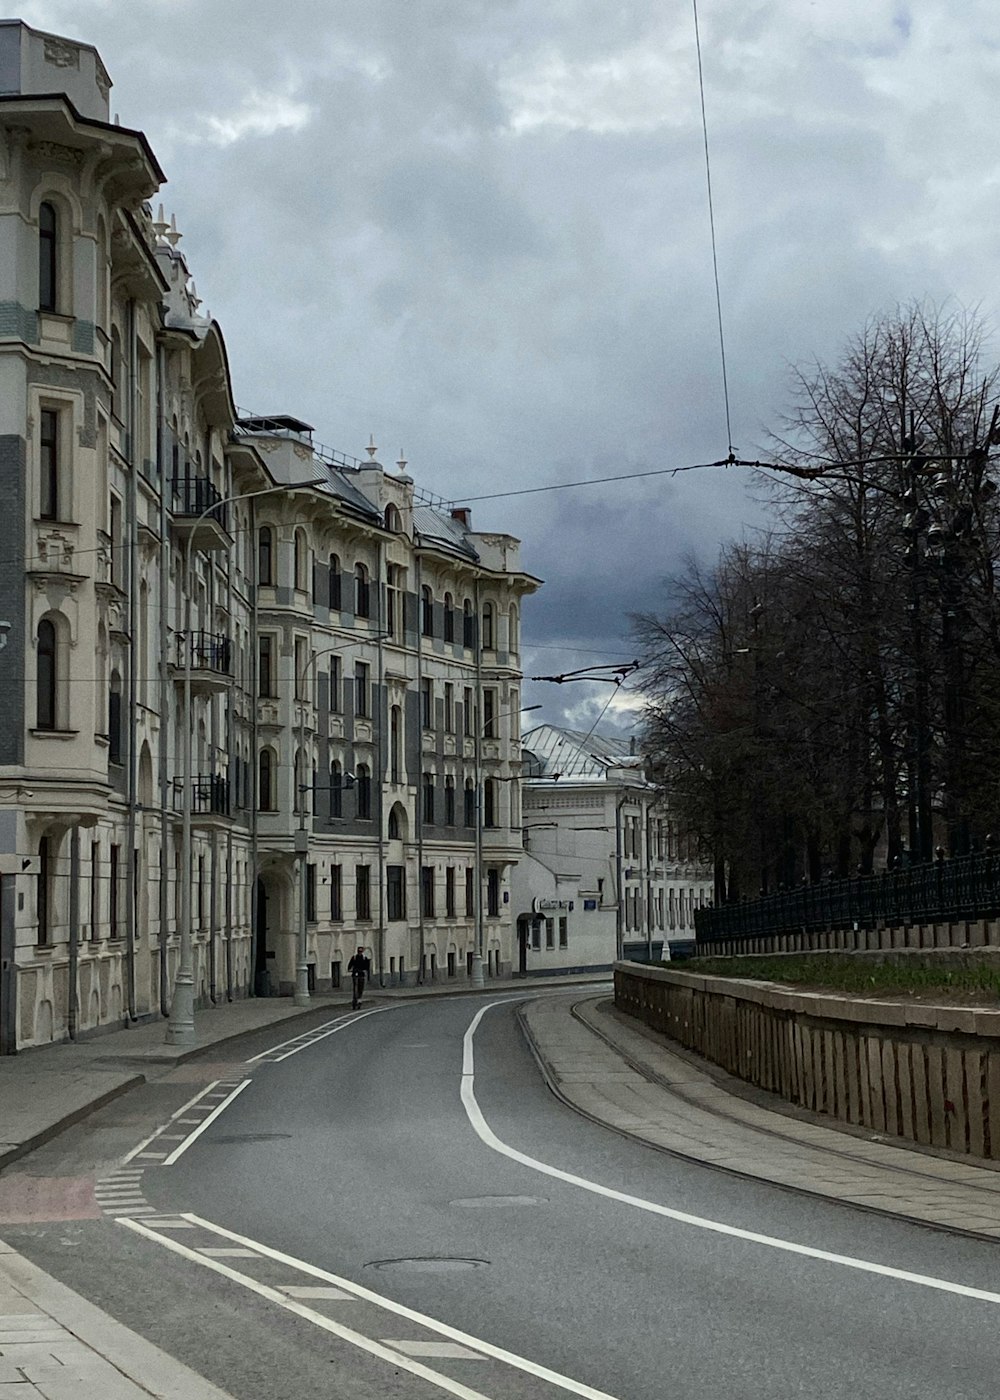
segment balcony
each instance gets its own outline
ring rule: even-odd
[[[176,658],[173,664],[174,680],[181,685],[184,681],[186,660],[190,662],[192,691],[208,695],[228,690],[232,680],[232,644],[229,637],[204,631],[197,631],[191,634],[189,658],[185,653],[184,638],[182,634],[176,637]]]
[[[227,778],[219,774],[202,774],[191,777],[191,803],[192,819],[195,824],[211,824],[214,820],[227,818],[231,815],[230,786]],[[175,779],[173,787],[173,805],[175,813],[181,813],[183,808],[183,779]]]
[[[232,539],[228,529],[228,508],[215,485],[207,476],[185,474],[173,477],[171,505],[172,523],[175,534],[180,540],[190,539],[192,548],[202,550],[223,550],[231,547]]]

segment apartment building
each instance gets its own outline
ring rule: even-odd
[[[519,606],[539,582],[523,571],[516,539],[473,530],[469,514],[430,497],[406,471],[320,447],[302,420],[237,411],[222,330],[202,312],[176,225],[153,210],[164,176],[143,133],[110,121],[108,74],[93,47],[0,21],[0,471],[5,505],[0,534],[0,1053],[169,1012],[186,939],[196,1003],[336,986],[351,950],[364,944],[382,982],[473,974],[502,975],[512,962],[509,874],[519,855]]]

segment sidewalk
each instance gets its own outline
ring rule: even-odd
[[[63,1043],[0,1057],[0,1170],[123,1093],[224,1042],[307,1017],[334,1016],[350,1010],[350,990],[341,989],[335,992],[314,994],[309,1009],[297,1008],[290,998],[254,998],[197,1010],[195,1016],[197,1043],[193,1048],[168,1045],[165,1041],[167,1022],[161,1018],[76,1042]],[[445,996],[510,994],[527,988],[553,986],[553,978],[490,979],[482,989],[471,988],[464,980],[419,987],[369,990],[365,1005]],[[558,985],[607,983],[607,973],[558,980]]]
[[[748,1177],[922,1223],[1000,1240],[1000,1171],[862,1137],[758,1105],[724,1087],[728,1076],[672,1052],[665,1040],[618,1012],[606,998],[592,998],[575,1003],[570,997],[534,1000],[522,1009],[521,1018],[551,1087],[567,1104],[591,1119],[667,1152]]]
[[[0,1241],[0,1400],[176,1400],[229,1400],[228,1395],[35,1267]]]

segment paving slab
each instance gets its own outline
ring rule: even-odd
[[[894,1142],[869,1140],[762,1106],[729,1091],[708,1065],[704,1070],[670,1048],[669,1041],[633,1024],[604,997],[532,999],[521,1010],[521,1020],[551,1087],[565,1102],[592,1119],[663,1150],[741,1175],[883,1213],[992,1239],[1000,1239],[1000,1173],[991,1166],[949,1161]]]

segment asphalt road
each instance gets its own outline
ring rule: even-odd
[[[423,1400],[444,1394],[548,1400],[568,1393],[631,1400],[760,1400],[807,1395],[816,1400],[994,1400],[999,1391],[1000,1254],[997,1247],[816,1200],[673,1159],[580,1118],[550,1095],[521,1033],[513,1000],[485,1010],[470,1046],[469,1029],[481,997],[393,1004],[314,1041],[251,1059],[282,1036],[278,1031],[120,1101],[19,1165],[39,1183],[34,1219],[4,1225],[0,1190],[0,1235],[31,1259],[243,1400],[386,1396]],[[222,1084],[173,1123],[125,1168],[143,1175],[101,1188],[108,1215],[74,1219],[66,1183],[108,1176],[126,1153],[213,1080]],[[138,1193],[144,1204],[122,1224],[107,1193]]]

